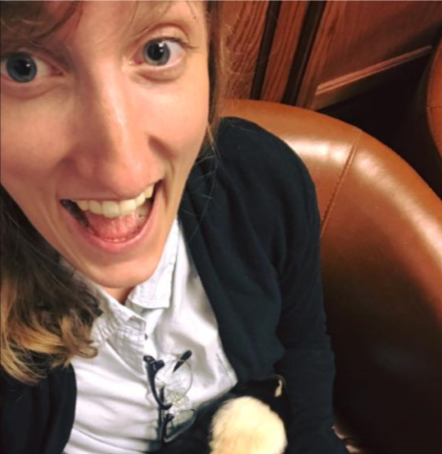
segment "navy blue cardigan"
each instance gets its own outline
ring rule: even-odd
[[[333,421],[332,394],[334,375],[334,360],[326,330],[321,288],[319,238],[320,223],[313,184],[304,165],[291,149],[277,138],[255,125],[239,119],[224,119],[220,126],[217,137],[217,151],[204,154],[191,171],[183,197],[179,214],[193,259],[216,316],[224,349],[240,381],[262,378],[276,371],[285,377],[294,415],[289,434],[288,454],[342,454],[347,452],[332,430]],[[2,374],[2,454],[61,454],[68,440],[75,414],[76,390],[74,369],[70,367],[54,371],[36,387],[30,387],[16,383]]]

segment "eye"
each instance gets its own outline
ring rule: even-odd
[[[166,39],[160,38],[148,42],[143,49],[143,57],[146,63],[152,66],[164,66],[172,64],[175,62],[180,60],[185,50],[185,44],[177,39],[168,38]]]
[[[2,59],[0,69],[1,74],[11,79],[15,82],[23,84],[31,82],[38,76],[44,76],[49,74],[51,70],[48,65],[38,58],[33,57],[26,53],[21,52],[19,53],[12,54]]]

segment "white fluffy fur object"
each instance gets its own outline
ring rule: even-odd
[[[268,405],[252,397],[247,396],[227,401],[216,414],[212,423],[212,439],[210,443],[211,454],[282,454],[287,446],[287,442],[284,425],[278,415],[272,411]]]

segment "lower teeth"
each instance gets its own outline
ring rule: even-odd
[[[76,203],[69,200],[61,200],[60,203],[81,225],[93,235],[101,238],[107,241],[117,243],[127,241],[139,232],[150,212],[152,200],[146,201],[144,204],[137,208],[136,216],[138,227],[129,234],[123,237],[116,237],[105,235],[100,235],[94,228],[84,213],[78,206]],[[108,221],[114,220],[118,222],[116,218],[109,218]],[[133,214],[128,214],[128,216],[135,215]]]

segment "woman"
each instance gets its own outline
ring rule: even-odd
[[[171,433],[177,435],[190,425],[197,407],[222,395],[238,382],[262,379],[276,372],[285,378],[293,414],[288,436],[290,453],[336,453],[345,451],[333,433],[332,401],[333,359],[325,329],[319,270],[319,223],[313,186],[304,166],[285,145],[256,126],[234,118],[217,123],[222,63],[222,46],[218,2],[2,2],[1,124],[2,270],[2,389],[3,396],[2,453],[137,453],[158,451]]]

